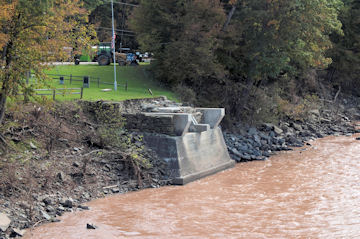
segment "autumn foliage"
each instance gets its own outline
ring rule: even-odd
[[[1,56],[0,66],[2,69],[0,73],[0,122],[2,121],[5,109],[6,98],[10,96],[16,96],[18,93],[31,94],[32,85],[27,85],[25,80],[26,76],[30,71],[37,76],[40,81],[46,77],[42,74],[47,62],[64,59],[68,58],[68,54],[64,51],[64,47],[73,47],[78,50],[89,45],[94,34],[91,29],[87,24],[87,12],[81,8],[81,1],[75,0],[0,0],[0,42]]]

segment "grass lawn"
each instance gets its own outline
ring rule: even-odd
[[[136,66],[117,66],[117,79],[118,87],[117,91],[114,91],[114,69],[113,65],[108,66],[90,65],[78,65],[62,65],[56,66],[52,69],[45,72],[48,74],[64,75],[65,83],[64,85],[59,84],[59,79],[53,79],[50,85],[57,88],[77,88],[82,87],[82,77],[74,77],[77,76],[90,76],[90,88],[84,88],[83,100],[109,100],[116,101],[128,99],[143,98],[150,98],[164,95],[173,100],[176,100],[175,95],[168,89],[159,86],[159,83],[152,79],[145,69],[149,66],[144,65]],[[57,100],[81,98],[77,95],[69,95],[65,94],[64,96],[56,96]],[[69,78],[70,74],[74,76],[71,86]],[[98,86],[96,78],[100,78],[100,82],[104,82]],[[102,92],[102,89],[111,89],[111,91]],[[125,88],[126,81],[128,83],[127,92]],[[59,76],[50,76],[55,78],[59,78]],[[153,95],[150,94],[149,89],[151,89]]]

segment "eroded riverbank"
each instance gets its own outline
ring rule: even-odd
[[[47,224],[27,233],[26,238],[162,238],[355,238],[360,236],[360,218],[358,209],[360,204],[360,169],[358,165],[360,158],[360,144],[355,135],[350,137],[329,137],[312,142],[310,146],[279,154],[266,161],[256,161],[239,164],[235,168],[181,187],[165,187],[158,189],[152,189],[100,199],[89,203],[91,210],[64,215],[59,223]],[[95,230],[86,230],[86,223],[93,223],[99,227]]]

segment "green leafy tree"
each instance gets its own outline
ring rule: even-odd
[[[225,18],[223,9],[219,1],[215,0],[193,0],[189,1],[181,0],[174,1],[160,0],[141,0],[139,8],[135,9],[131,23],[131,26],[137,34],[137,38],[143,50],[154,53],[156,60],[153,69],[157,78],[170,85],[184,84],[193,88],[200,88],[205,80],[211,78],[220,78],[223,73],[221,65],[217,62],[214,52],[217,46],[217,36],[220,31]]]
[[[4,116],[7,98],[14,97],[19,93],[30,94],[32,86],[27,85],[25,79],[30,70],[35,74],[38,79],[46,79],[42,71],[47,67],[46,63],[57,60],[66,59],[68,56],[63,47],[75,46],[79,50],[86,46],[89,46],[94,34],[91,29],[87,24],[86,16],[87,12],[81,8],[81,3],[77,0],[10,0],[0,0],[0,49],[2,49],[2,56],[0,64],[1,69],[0,76],[0,124]]]
[[[99,6],[103,4],[108,1],[100,0],[83,0],[84,6],[89,11],[91,12],[92,11],[98,7]]]
[[[329,35],[333,32],[341,33],[341,24],[337,17],[342,4],[340,0],[321,0],[317,1],[303,0],[294,1],[282,0],[257,0],[249,1],[243,0],[238,8],[228,28],[228,34],[225,38],[224,43],[224,50],[219,55],[225,65],[229,67],[230,71],[238,77],[251,78],[258,80],[270,77],[275,78],[280,74],[286,72],[295,75],[310,68],[325,68],[331,63],[331,59],[326,57],[326,51],[332,47]]]
[[[345,7],[341,10],[340,19],[343,25],[343,35],[339,34],[333,34],[332,39],[336,47],[330,52],[329,56],[334,60],[329,69],[328,80],[333,83],[342,85],[344,89],[360,95],[360,83],[358,79],[360,72],[360,1],[356,0],[344,0]]]

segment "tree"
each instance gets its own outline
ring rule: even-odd
[[[344,0],[345,7],[341,10],[340,19],[344,27],[342,27],[344,34],[332,34],[332,40],[335,46],[329,55],[334,60],[330,67],[328,80],[332,83],[342,85],[344,89],[356,94],[360,95],[360,83],[358,79],[360,72],[360,1],[356,0]]]
[[[0,124],[4,117],[6,105],[7,97],[15,97],[18,93],[31,94],[31,85],[26,85],[25,77],[30,70],[41,80],[46,78],[43,72],[47,62],[64,59],[68,57],[63,47],[72,46],[76,46],[76,49],[80,50],[89,44],[94,34],[91,29],[86,23],[86,11],[82,9],[79,0],[10,0],[0,0],[1,11],[0,12],[0,48],[2,52],[0,79]]]
[[[83,0],[84,6],[87,10],[88,9],[89,12],[93,11],[95,9],[99,6],[103,4],[104,4],[105,1],[103,0]]]
[[[124,0],[121,2],[126,4],[121,4],[120,5],[118,1],[114,1],[114,14],[116,37],[116,49],[120,48],[121,42],[123,43],[121,47],[128,47],[132,49],[137,49],[138,45],[135,38],[135,34],[129,30],[128,23],[128,19],[134,9],[132,5],[136,5],[140,2],[137,0]],[[103,1],[97,0],[97,4],[95,4],[89,0],[88,2],[94,4],[92,5],[87,4],[88,7],[92,6],[90,15],[89,16],[89,21],[94,24],[96,29],[98,38],[100,42],[107,42],[111,41],[112,34],[111,27],[111,15],[112,17],[110,1]]]
[[[182,84],[197,88],[201,85],[204,80],[211,78],[218,78],[223,72],[215,57],[214,52],[217,46],[217,36],[220,31],[224,21],[225,17],[220,1],[216,0],[193,0],[189,1],[183,0],[172,1],[162,0],[141,0],[139,8],[135,9],[131,23],[132,28],[137,34],[137,39],[143,50],[153,52],[156,58],[154,69],[157,78],[169,85],[175,85]]]
[[[341,24],[337,17],[342,4],[340,0],[321,0],[317,1],[303,0],[296,1],[280,0],[254,0],[252,1],[241,1],[241,5],[235,13],[231,23],[228,35],[225,37],[224,46],[225,51],[219,55],[226,66],[228,66],[230,71],[239,77],[246,78],[252,78],[256,81],[261,79],[265,79],[269,77],[274,78],[285,72],[296,75],[310,68],[325,68],[331,63],[331,59],[326,57],[326,51],[332,47],[329,35],[334,32],[341,34]],[[232,54],[228,54],[230,50]],[[241,64],[237,64],[240,60]]]

